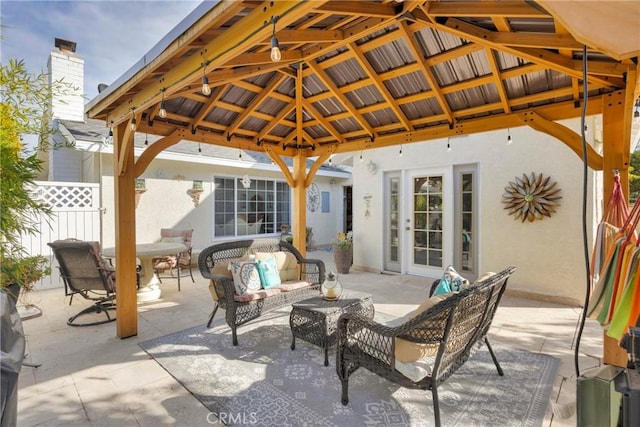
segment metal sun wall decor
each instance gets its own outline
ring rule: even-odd
[[[544,177],[542,173],[537,175],[533,172],[528,175],[523,173],[522,178],[516,176],[515,181],[510,181],[503,194],[501,203],[505,204],[504,209],[509,210],[509,215],[514,215],[515,220],[521,219],[522,222],[528,221],[541,220],[546,216],[549,217],[556,212],[556,208],[561,204],[557,201],[563,197],[558,194],[561,190],[557,186],[557,182],[551,181],[550,177]]]

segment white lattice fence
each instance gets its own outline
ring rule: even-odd
[[[52,275],[43,279],[40,284],[41,287],[52,287],[63,286],[57,273],[56,264],[52,257],[52,253],[47,243],[59,239],[74,238],[82,240],[90,240],[101,241],[101,226],[100,189],[99,184],[60,182],[36,182],[36,188],[34,188],[34,196],[46,202],[52,209],[53,213],[51,217],[41,216],[38,231],[34,236],[25,236],[21,241],[29,254],[34,255],[40,254],[49,258],[52,263]]]

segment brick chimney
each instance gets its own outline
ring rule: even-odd
[[[55,94],[52,103],[52,118],[82,122],[84,121],[84,100],[83,96],[84,90],[83,86],[84,82],[84,60],[75,53],[77,43],[55,37],[55,48],[51,51],[48,63],[49,83],[60,81],[65,82],[64,94]]]

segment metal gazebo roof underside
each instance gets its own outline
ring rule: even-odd
[[[606,2],[616,16],[604,16],[596,2],[511,1],[378,1],[222,1],[202,4],[122,78],[100,94],[87,108],[89,117],[104,120],[108,127],[136,118],[139,131],[203,143],[210,143],[288,156],[303,150],[308,158],[324,152],[344,152],[524,125],[532,113],[548,121],[580,116],[583,93],[583,42],[593,43],[587,48],[588,94],[591,100],[628,88],[625,97],[629,124],[637,94],[640,8],[636,2]],[[579,42],[571,33],[580,34],[570,19],[583,13],[576,26],[596,18],[600,28],[591,28],[595,40]],[[272,63],[269,54],[274,23],[283,59]],[[208,97],[201,92],[203,74],[213,89]],[[602,102],[590,102],[589,114],[599,113]],[[625,36],[613,44],[605,38],[613,32]],[[159,117],[162,100],[168,116]],[[573,3],[574,7],[564,11],[560,3]]]

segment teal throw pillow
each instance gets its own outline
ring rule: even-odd
[[[259,260],[257,263],[258,268],[258,272],[262,286],[265,289],[273,288],[279,286],[281,283],[280,275],[277,269],[276,261],[274,257],[271,257],[264,260]]]
[[[458,274],[456,270],[452,266],[448,266],[445,270],[444,274],[437,287],[434,291],[432,296],[444,294],[451,292],[458,292],[460,291],[469,284],[468,280]]]

